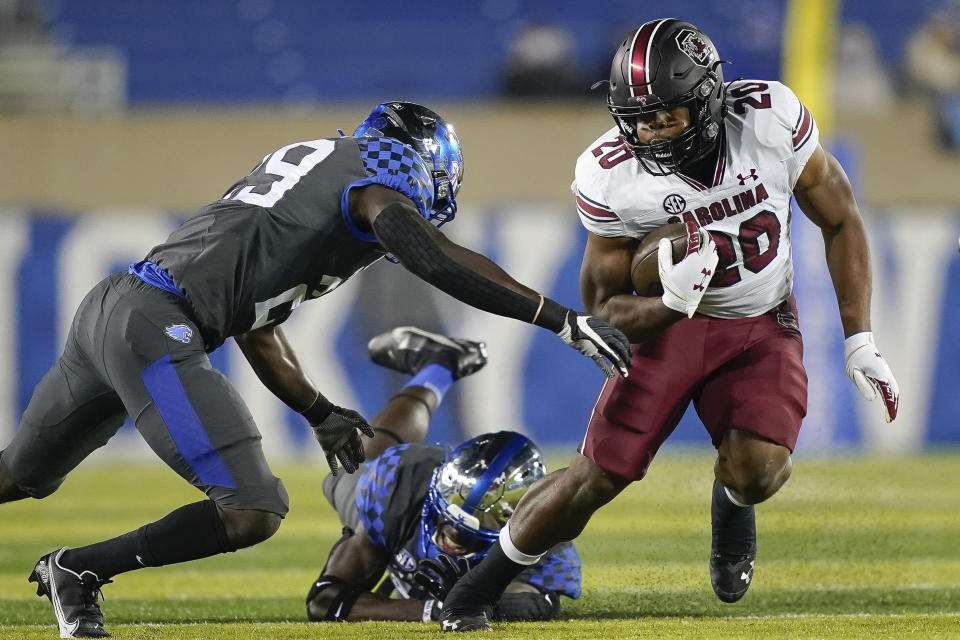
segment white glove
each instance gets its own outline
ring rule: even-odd
[[[848,337],[844,342],[845,368],[847,374],[867,400],[873,400],[879,394],[883,402],[884,417],[888,423],[893,421],[897,416],[899,401],[899,388],[890,368],[875,346],[872,332],[861,332]]]
[[[664,293],[662,297],[663,304],[673,310],[686,314],[688,318],[693,316],[704,294],[719,259],[714,241],[708,231],[689,221],[687,227],[688,232],[687,255],[677,264],[673,263],[672,247],[670,239],[661,239],[658,246],[658,270]]]

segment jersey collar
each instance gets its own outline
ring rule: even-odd
[[[717,147],[714,153],[715,157],[712,184],[708,185],[704,184],[698,180],[679,171],[674,174],[677,177],[691,187],[699,191],[704,191],[722,184],[726,163],[726,144],[725,127],[721,127],[719,140],[717,142]]]

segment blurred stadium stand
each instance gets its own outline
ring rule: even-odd
[[[599,5],[572,0],[494,0],[436,5],[377,0],[360,3],[338,0],[283,2],[270,0],[206,1],[170,0],[158,3],[104,2],[97,0],[66,0],[50,5],[49,25],[59,39],[75,47],[111,45],[125,52],[130,69],[129,96],[132,105],[197,101],[220,104],[241,101],[326,101],[379,100],[382,95],[401,95],[418,99],[461,100],[495,96],[510,42],[527,26],[549,19],[574,34],[574,54],[594,75],[588,82],[607,76],[614,40],[632,25],[660,16],[657,9],[626,0],[611,0]],[[712,26],[711,33],[724,56],[737,62],[739,74],[771,78],[778,73],[782,2],[768,0],[746,3],[682,0],[670,4],[673,12]]]
[[[395,97],[425,101],[456,123],[467,153],[461,213],[449,234],[501,261],[511,273],[570,305],[580,306],[576,281],[584,238],[568,198],[574,160],[584,146],[612,124],[599,96],[510,100],[502,94],[513,45],[522,32],[545,21],[571,35],[572,54],[586,85],[607,75],[610,55],[628,27],[659,16],[660,8],[633,1],[495,0],[437,5],[415,14],[414,3],[270,0],[133,2],[0,0],[0,19],[21,28],[1,30],[0,56],[0,292],[9,301],[0,319],[17,330],[0,335],[0,440],[5,442],[38,379],[56,356],[78,300],[94,281],[142,255],[190,211],[215,198],[263,155],[283,144],[348,131],[375,103]],[[840,332],[818,232],[800,214],[794,217],[794,253],[812,399],[800,446],[810,452],[854,448],[895,452],[960,441],[960,340],[953,320],[960,312],[960,264],[955,253],[960,220],[960,156],[937,146],[935,115],[922,97],[905,95],[902,62],[909,34],[945,3],[848,0],[840,6],[839,37],[861,38],[846,53],[873,55],[842,81],[846,90],[872,72],[877,96],[889,80],[889,108],[864,108],[864,91],[851,91],[854,107],[838,109],[832,145],[855,182],[874,247],[874,330],[904,389],[901,419],[885,426],[876,408],[861,401],[843,373]],[[400,378],[364,363],[366,338],[401,322],[489,341],[492,365],[467,384],[459,385],[444,404],[431,437],[451,444],[465,432],[520,427],[546,443],[578,440],[601,380],[592,364],[553,346],[552,338],[524,325],[473,312],[422,286],[397,267],[380,263],[322,302],[308,305],[284,326],[316,379],[341,404],[360,406],[368,415]],[[675,0],[668,10],[705,28],[727,60],[727,77],[779,78],[786,0]],[[248,401],[273,453],[296,453],[306,434],[298,417],[288,413],[254,378],[231,344],[212,356]],[[688,415],[672,442],[707,444],[705,434]],[[137,436],[123,432],[113,447],[126,452],[145,449]],[[22,19],[39,9],[40,24]]]
[[[458,100],[496,95],[500,72],[511,42],[525,27],[543,22],[545,17],[573,34],[574,52],[583,67],[604,78],[615,41],[631,26],[659,16],[663,8],[625,0],[608,0],[600,5],[573,0],[492,0],[447,4],[418,12],[416,4],[399,4],[390,0],[371,0],[361,3],[338,0],[283,2],[272,0],[171,0],[153,3],[60,0],[46,3],[48,25],[57,40],[70,47],[111,46],[124,53],[129,65],[129,100],[132,105],[192,102],[230,104],[240,101],[350,101],[391,95]],[[722,2],[718,0],[676,0],[669,5],[671,15],[686,17],[708,31],[724,57],[734,62],[734,72],[745,77],[777,78],[784,1]],[[942,0],[897,1],[851,0],[842,3],[841,22],[861,24],[874,33],[884,61],[893,69],[902,55],[906,37]]]

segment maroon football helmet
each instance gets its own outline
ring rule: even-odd
[[[607,98],[608,109],[618,126],[628,147],[646,171],[654,175],[667,175],[675,172],[698,157],[717,140],[724,113],[724,89],[721,61],[715,47],[709,37],[689,22],[670,18],[650,21],[637,28],[620,46],[613,59]],[[637,136],[636,120],[639,115],[673,108],[680,105],[688,106],[692,120],[690,128],[671,140],[646,144],[641,143]]]

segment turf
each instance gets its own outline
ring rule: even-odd
[[[584,594],[578,601],[565,600],[561,620],[546,624],[498,625],[498,636],[530,638],[960,638],[960,451],[904,458],[797,458],[792,479],[774,499],[758,508],[759,553],[753,586],[741,603],[725,606],[711,592],[705,563],[709,547],[709,500],[713,457],[699,453],[666,453],[656,460],[647,479],[635,485],[598,513],[577,543],[584,563]],[[324,638],[417,638],[437,635],[436,625],[381,623],[313,625],[304,623],[304,596],[341,529],[320,491],[322,469],[320,461],[277,468],[291,495],[292,510],[277,536],[253,549],[180,566],[144,570],[123,575],[104,588],[107,628],[119,639]],[[75,472],[57,494],[43,501],[32,500],[0,506],[0,637],[14,640],[58,637],[48,601],[36,597],[25,579],[35,559],[60,545],[79,546],[138,527],[199,496],[158,463],[150,459],[137,466],[87,466]]]

